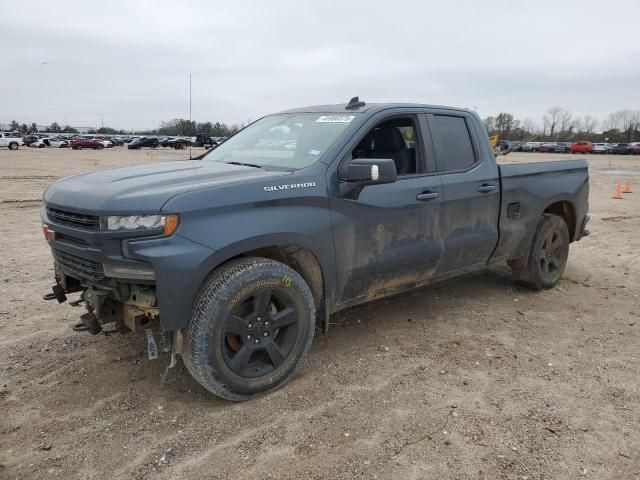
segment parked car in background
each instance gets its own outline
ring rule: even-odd
[[[547,153],[555,152],[556,144],[557,143],[553,143],[547,142],[548,143],[543,143],[538,147],[538,151],[540,152]]]
[[[154,137],[140,137],[128,144],[127,149],[139,149],[143,147],[148,147],[155,148],[159,146],[159,142],[158,138]]]
[[[630,144],[632,148],[632,149],[631,153],[634,155],[640,155],[640,142],[634,142]]]
[[[574,143],[570,148],[571,153],[593,153],[593,146],[592,142],[586,141],[581,141]]]
[[[48,147],[63,148],[69,147],[69,143],[66,139],[59,137],[53,136],[55,137],[48,137],[42,138],[34,142],[30,145],[31,147],[42,148]]]
[[[191,145],[197,147],[212,148],[218,144],[214,141],[212,137],[204,133],[200,133],[191,138]]]
[[[84,148],[99,149],[104,149],[104,144],[98,140],[87,138],[80,137],[71,140],[70,143],[71,148],[75,150],[80,150]]]
[[[24,144],[21,137],[14,133],[8,132],[0,132],[0,147],[6,147],[10,150],[17,150],[19,146]]]
[[[521,151],[526,152],[536,152],[540,149],[539,148],[542,143],[540,142],[527,142],[522,145]]]
[[[190,139],[186,138],[173,138],[168,142],[168,146],[175,149],[180,149],[178,150],[184,149],[188,146],[192,144],[191,143]]]
[[[567,142],[558,142],[557,144],[556,142],[555,150],[554,148],[555,153],[570,153],[570,148],[572,144],[573,143]]]
[[[19,146],[24,144],[22,138],[10,132],[0,132],[0,147],[6,147],[12,150],[18,150]]]
[[[114,143],[110,140],[104,137],[94,137],[94,141],[95,140],[101,143],[102,143],[105,148],[112,148],[114,145]]]
[[[39,138],[37,135],[33,134],[30,134],[23,137],[23,144],[27,146],[29,146],[33,143],[39,140]]]
[[[508,140],[500,140],[498,144],[498,147],[500,151],[507,151],[510,147],[511,142]]]
[[[604,143],[593,143],[592,146],[593,146],[592,153],[597,154],[606,154],[610,152],[610,148],[608,144]]]
[[[611,152],[611,153],[616,154],[620,154],[624,155],[633,153],[632,152],[633,148],[629,143],[620,143],[614,147]]]
[[[170,146],[170,142],[173,140],[172,137],[166,136],[164,137],[159,138],[159,145],[164,148],[166,148]]]
[[[112,137],[109,138],[109,139],[113,144],[115,146],[122,146],[124,143],[124,137],[114,136]]]

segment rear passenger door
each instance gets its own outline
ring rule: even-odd
[[[470,113],[455,111],[438,111],[427,115],[428,122],[435,152],[436,167],[442,181],[443,196],[442,201],[442,229],[444,253],[437,274],[443,274],[458,270],[469,269],[487,262],[498,241],[498,224],[500,201],[500,187],[498,170],[493,154],[487,146],[481,143],[486,133],[481,130]]]

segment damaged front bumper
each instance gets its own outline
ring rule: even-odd
[[[88,315],[82,317],[85,331],[113,331],[126,332],[157,325],[162,332],[173,332],[184,328],[187,324],[193,299],[201,281],[210,270],[209,260],[213,250],[191,241],[176,233],[170,236],[164,236],[161,231],[110,231],[102,229],[99,217],[86,213],[71,212],[46,205],[41,212],[44,236],[47,240],[54,258],[56,284],[46,298],[65,302],[67,293],[81,292],[81,299],[73,303],[85,303]]]

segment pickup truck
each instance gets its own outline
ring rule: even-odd
[[[16,134],[4,132],[0,132],[0,147],[6,147],[12,150],[18,150],[19,146],[24,144],[22,138],[15,135]]]
[[[479,115],[464,109],[416,104],[366,104],[355,98],[347,104],[293,109],[261,118],[198,159],[119,168],[66,177],[52,184],[43,195],[42,224],[54,258],[55,284],[46,298],[64,302],[68,293],[81,292],[74,305],[85,303],[86,311],[75,329],[107,333],[146,332],[150,358],[157,357],[157,335],[174,365],[178,354],[194,378],[213,394],[234,401],[245,400],[283,385],[308,352],[316,329],[327,331],[330,315],[345,308],[507,262],[517,282],[533,289],[551,289],[562,275],[571,244],[587,234],[589,179],[585,160],[498,164]]]

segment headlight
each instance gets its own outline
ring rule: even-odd
[[[178,215],[133,215],[129,216],[108,216],[106,222],[108,230],[116,231],[121,230],[156,230],[163,229],[165,235],[170,235],[174,233],[179,224],[179,219]]]

